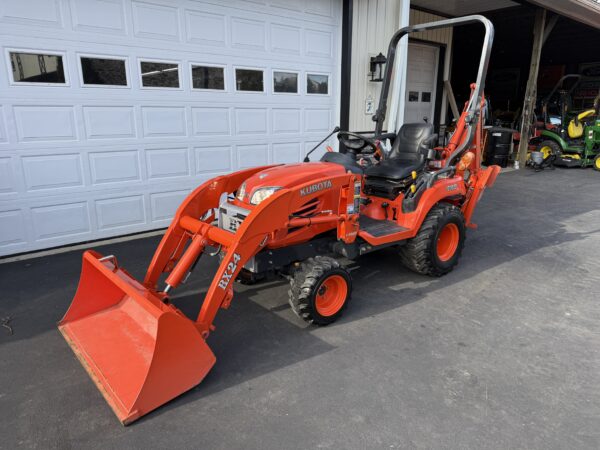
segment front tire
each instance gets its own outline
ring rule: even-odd
[[[596,156],[593,162],[593,169],[597,171],[600,171],[600,154],[597,155],[599,156]]]
[[[553,140],[548,139],[543,141],[537,146],[536,151],[542,152],[545,162],[552,160],[559,156],[563,152],[560,146],[557,142]]]
[[[348,272],[340,266],[339,262],[330,257],[319,256],[305,260],[296,268],[292,272],[290,281],[289,302],[293,310],[300,318],[309,323],[323,326],[332,323],[342,316],[343,312],[347,305],[351,295],[352,285],[351,278]]]
[[[400,255],[402,263],[411,270],[420,274],[439,277],[451,271],[457,264],[463,249],[466,236],[465,229],[465,221],[462,213],[459,208],[451,204],[439,203],[432,207],[422,224],[416,236],[408,240],[405,245],[400,248]]]

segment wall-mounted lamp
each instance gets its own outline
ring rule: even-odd
[[[370,70],[371,80],[369,81],[375,82],[379,82],[383,81],[384,67],[387,61],[386,57],[380,52],[377,56],[370,58]]]

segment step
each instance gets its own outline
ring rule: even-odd
[[[382,220],[374,219],[365,215],[361,215],[359,218],[360,231],[364,231],[374,237],[381,237],[401,232],[407,230],[407,229],[390,220]]]

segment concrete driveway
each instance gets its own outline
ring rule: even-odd
[[[534,173],[528,170],[501,174],[495,187],[485,193],[474,218],[480,229],[470,232],[459,268],[441,279],[431,279],[406,271],[392,248],[364,257],[353,274],[355,288],[351,304],[340,322],[322,329],[304,325],[287,307],[287,283],[275,282],[252,287],[240,286],[230,311],[221,311],[209,343],[217,357],[217,365],[201,385],[130,426],[122,427],[55,327],[75,292],[80,270],[80,251],[0,265],[0,317],[10,317],[13,334],[0,326],[0,448],[142,448],[271,449],[458,448],[598,449],[600,440],[600,172],[574,169]],[[100,252],[117,254],[121,264],[140,279],[159,239],[150,238],[97,248]],[[190,282],[176,293],[175,303],[188,313],[196,311],[215,267],[215,260],[203,259]]]

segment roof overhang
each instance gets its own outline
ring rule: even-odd
[[[447,1],[433,0],[411,0],[411,6],[431,12],[436,13],[436,12],[449,17],[455,17],[464,15],[485,13],[489,11],[518,6],[525,3],[533,4],[597,29],[600,29],[600,0],[458,0]]]
[[[561,15],[590,26],[597,29],[600,29],[600,1],[596,0],[528,0],[528,2],[555,12]]]

